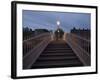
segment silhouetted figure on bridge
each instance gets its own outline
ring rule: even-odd
[[[59,29],[60,23],[60,21],[57,21],[57,30],[55,32],[55,39],[57,40],[61,40],[63,38],[64,32],[60,27]]]

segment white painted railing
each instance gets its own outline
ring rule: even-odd
[[[66,33],[66,38],[64,37],[66,42],[69,44],[76,54],[80,59],[83,63],[83,64],[88,66],[89,64],[90,66],[91,61],[90,54],[91,56],[90,52],[91,54],[90,45],[90,41],[83,38],[74,34],[70,33]]]
[[[25,55],[30,51],[38,44],[42,41],[43,41],[45,37],[47,37],[51,35],[50,33],[44,33],[36,36],[23,41],[23,57]]]
[[[46,46],[48,45],[51,40],[51,34],[50,33],[42,34],[38,36],[37,37],[31,38],[31,39],[25,40],[23,41],[23,52],[24,52],[24,54],[23,54],[23,67],[25,69],[31,68],[32,65],[36,60],[44,49],[45,49]],[[27,52],[25,53],[25,51]],[[27,51],[26,50],[27,50]]]

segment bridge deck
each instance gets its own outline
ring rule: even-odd
[[[83,66],[82,62],[80,61],[71,48],[66,42],[62,40],[57,40],[59,41],[53,41],[49,44],[48,45],[38,58],[34,64],[32,65],[31,69],[38,68],[45,68],[60,67],[72,67],[79,66]]]

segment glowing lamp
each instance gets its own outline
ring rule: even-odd
[[[57,21],[57,25],[60,25],[60,21]]]

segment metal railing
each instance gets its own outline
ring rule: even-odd
[[[90,58],[91,48],[90,47],[91,43],[90,45],[90,40],[85,39],[81,37],[71,33],[67,33],[66,36],[66,40],[67,42],[72,48],[76,54],[81,60],[84,64],[85,65],[90,65]]]
[[[44,33],[46,34],[42,34],[27,40],[24,40],[23,43],[23,54],[24,52],[23,57],[23,69],[27,69],[31,68],[32,65],[37,59],[41,53],[49,43],[51,40],[51,34],[49,33]]]
[[[78,36],[74,34],[70,34],[72,33],[68,34],[67,33],[67,38],[69,38],[74,44],[75,45],[76,45],[83,49],[89,54],[90,54],[90,40],[88,40],[79,36]]]
[[[34,48],[37,44],[41,43],[41,41],[43,41],[47,36],[47,39],[50,35],[50,33],[45,33],[38,35],[34,37],[32,37],[23,41],[23,56],[24,56]]]

